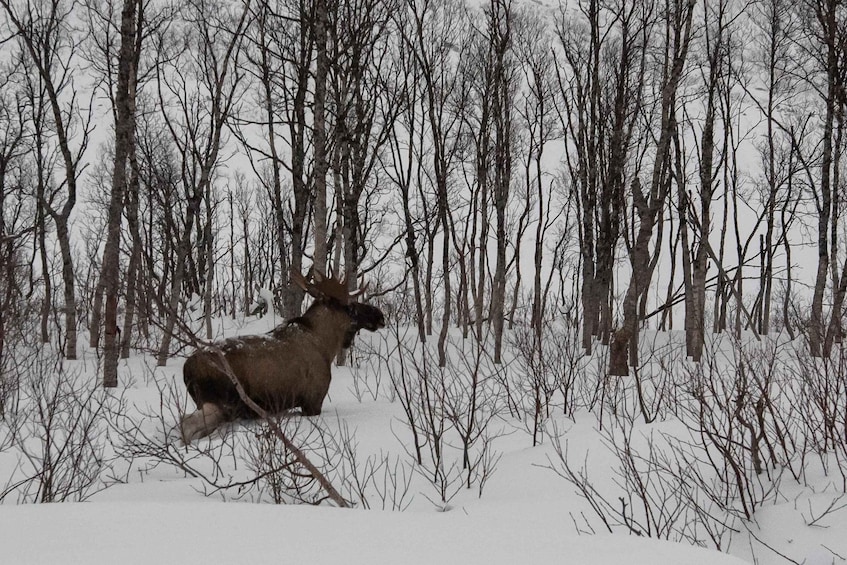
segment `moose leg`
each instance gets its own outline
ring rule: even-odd
[[[319,415],[322,410],[323,395],[315,394],[311,394],[305,396],[300,399],[299,403],[302,415],[307,417]]]
[[[322,404],[328,392],[330,383],[330,379],[322,379],[316,382],[314,387],[309,394],[304,395],[301,402],[301,411],[304,416],[315,416],[320,414],[322,410]]]
[[[304,402],[301,408],[302,415],[308,417],[312,416],[316,416],[320,414],[322,409],[322,402]]]
[[[186,445],[190,444],[193,440],[204,437],[212,433],[225,419],[224,411],[217,404],[205,403],[200,409],[189,415],[183,418],[180,425],[183,441]]]

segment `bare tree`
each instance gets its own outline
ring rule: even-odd
[[[369,210],[375,207],[380,194],[378,183],[380,160],[398,115],[403,109],[403,100],[393,78],[399,72],[390,54],[390,35],[392,31],[392,13],[398,8],[393,0],[344,0],[338,4],[333,22],[332,61],[330,72],[331,87],[329,97],[335,116],[333,131],[333,175],[340,183],[335,189],[339,208],[336,213],[336,221],[340,226],[341,240],[335,246],[343,246],[344,271],[349,290],[355,290],[361,265],[367,254],[367,232],[369,228]]]
[[[581,293],[584,350],[590,354],[595,337],[606,345],[611,337],[613,273],[622,227],[622,214],[625,204],[626,166],[633,156],[633,139],[637,122],[643,109],[643,87],[653,6],[648,2],[617,2],[605,5],[597,0],[591,0],[579,4],[582,23],[573,22],[565,11],[561,13],[556,30],[565,60],[556,66],[559,89],[563,108],[559,110],[564,131],[574,150],[565,153],[571,189],[577,197],[582,268]]]
[[[705,101],[705,108],[699,140],[699,209],[693,210],[694,203],[688,200],[685,180],[677,177],[676,181],[680,184],[681,211],[680,230],[683,248],[683,268],[686,306],[685,325],[687,354],[699,362],[702,355],[705,335],[706,281],[708,262],[709,237],[711,232],[712,206],[724,154],[717,153],[716,122],[719,116],[720,94],[718,90],[722,77],[729,73],[727,57],[729,53],[728,45],[731,40],[731,26],[733,17],[725,0],[720,0],[716,3],[710,2],[703,5],[705,65],[702,69]],[[697,244],[693,248],[689,242],[687,220],[689,213],[697,218]]]
[[[419,226],[422,221],[432,223],[429,219],[421,220],[418,208],[427,209],[426,199],[422,198],[416,201],[416,191],[412,190],[416,179],[422,175],[425,152],[422,141],[427,123],[421,109],[421,87],[422,77],[409,41],[402,39],[398,43],[395,61],[400,73],[395,88],[404,101],[402,108],[388,137],[388,146],[392,164],[385,167],[386,173],[399,190],[399,204],[403,221],[407,278],[411,280],[415,312],[415,319],[419,340],[424,343],[428,334],[424,304]],[[407,10],[395,11],[394,22],[399,38],[408,38],[412,32],[412,21]]]
[[[208,196],[221,149],[222,137],[233,108],[241,96],[243,74],[239,69],[239,58],[250,5],[248,1],[239,6],[237,12],[212,1],[198,0],[186,5],[183,12],[184,22],[172,31],[186,34],[187,44],[166,45],[164,36],[156,47],[163,58],[157,68],[158,93],[167,129],[179,154],[182,182],[187,198],[186,216],[179,236],[175,259],[175,268],[168,295],[164,331],[157,358],[158,366],[164,366],[169,355],[189,253],[192,247],[191,235],[200,214],[204,198]],[[168,53],[173,57],[166,62],[164,58]]]
[[[756,12],[752,18],[757,30],[756,36],[760,44],[760,64],[766,75],[766,99],[763,103],[754,97],[756,103],[762,111],[767,125],[766,137],[759,150],[761,154],[766,205],[765,232],[762,248],[762,266],[759,303],[759,333],[766,334],[770,333],[775,262],[775,251],[781,240],[784,246],[790,246],[787,235],[789,225],[783,224],[778,233],[777,216],[779,209],[797,202],[789,190],[795,170],[790,164],[790,157],[793,149],[787,135],[780,131],[778,111],[787,106],[788,98],[796,94],[791,70],[794,46],[794,37],[797,25],[792,13],[793,3],[782,0],[770,0],[755,7]]]
[[[474,25],[468,56],[464,61],[462,72],[470,90],[469,103],[465,108],[464,118],[473,141],[474,158],[473,167],[474,175],[470,198],[470,244],[469,260],[471,264],[468,283],[471,288],[474,303],[473,320],[478,338],[482,336],[487,304],[491,307],[490,294],[488,290],[488,273],[490,221],[493,129],[494,118],[492,114],[493,99],[495,95],[495,60],[492,52],[494,39],[491,33],[487,15],[483,12],[484,23]]]
[[[444,304],[438,342],[439,366],[446,364],[446,340],[452,312],[450,270],[450,250],[451,208],[449,194],[450,175],[457,164],[462,141],[463,126],[460,114],[457,110],[457,98],[463,93],[459,87],[461,78],[456,61],[461,60],[463,47],[462,36],[464,23],[462,6],[452,0],[440,0],[433,2],[426,0],[407,0],[407,7],[414,22],[411,36],[401,38],[409,44],[419,66],[423,79],[423,95],[421,99],[431,137],[432,147],[432,174],[435,193],[437,224],[442,236],[440,253],[444,292]],[[431,261],[434,254],[428,254]]]
[[[283,280],[279,281],[283,315],[289,317],[299,315],[304,293],[297,285],[287,284],[288,271],[301,272],[307,243],[309,218],[315,196],[313,192],[317,162],[309,163],[309,150],[323,124],[315,124],[323,109],[316,106],[310,120],[308,109],[311,101],[313,66],[315,50],[316,3],[298,0],[278,4],[262,0],[253,7],[253,23],[248,30],[248,48],[245,52],[246,71],[254,76],[259,86],[255,101],[260,109],[260,119],[252,111],[236,118],[236,134],[248,150],[252,168],[268,195],[275,214],[275,234]],[[250,126],[260,126],[262,133],[261,145],[251,133]],[[290,174],[290,184],[285,181],[284,173]]]
[[[623,304],[623,323],[616,331],[611,344],[609,371],[611,375],[629,375],[629,363],[637,366],[637,353],[639,322],[639,303],[649,287],[655,265],[650,249],[650,245],[659,216],[664,209],[671,184],[670,166],[671,144],[676,128],[676,97],[691,40],[691,27],[695,4],[694,0],[667,0],[663,15],[666,24],[660,66],[662,80],[658,103],[660,115],[659,128],[650,183],[645,193],[637,176],[631,184],[631,197],[639,222],[630,253],[631,276]]]
[[[493,91],[491,112],[494,126],[493,169],[494,173],[492,195],[495,212],[496,260],[491,293],[490,316],[494,337],[494,364],[502,361],[502,342],[504,329],[507,267],[506,249],[509,243],[507,231],[507,210],[511,188],[513,161],[513,124],[514,102],[517,85],[517,66],[514,60],[512,41],[515,25],[515,14],[510,0],[493,0],[487,12],[487,33],[493,65],[492,81]]]
[[[0,0],[0,5],[6,14],[8,24],[19,42],[25,55],[25,65],[50,117],[49,122],[38,117],[40,133],[45,139],[50,137],[57,146],[64,172],[57,187],[45,187],[39,203],[54,222],[62,259],[62,274],[64,286],[65,354],[68,359],[77,359],[77,327],[75,277],[70,236],[70,217],[77,200],[77,183],[81,170],[80,164],[91,132],[92,98],[80,100],[75,83],[77,40],[71,21],[72,12],[78,2],[62,0],[41,0],[37,2],[18,3],[11,0]],[[60,193],[64,193],[64,201],[60,204],[57,199]]]
[[[117,364],[119,352],[117,317],[118,294],[120,287],[120,258],[121,226],[130,170],[130,156],[135,150],[135,129],[136,93],[138,81],[138,68],[142,44],[143,3],[138,0],[124,0],[120,23],[120,45],[117,64],[117,80],[114,95],[115,138],[114,161],[105,244],[99,282],[95,296],[90,332],[91,345],[95,347],[99,345],[101,300],[105,294],[105,330],[103,366],[103,386],[108,387],[117,387]]]
[[[338,26],[344,19],[330,23],[329,15],[332,10],[337,14],[341,6],[347,7],[351,2],[338,2],[331,4],[329,0],[314,0],[312,22],[316,56],[314,98],[314,199],[313,206],[314,210],[315,240],[314,267],[320,272],[326,273],[327,259],[327,173],[329,169],[326,116],[327,89],[331,63],[330,58],[329,26],[333,26],[335,57],[344,51],[339,47],[338,34]],[[343,121],[340,116],[336,118],[339,123]],[[354,49],[353,56],[358,52]]]
[[[524,165],[525,173],[525,205],[520,225],[531,225],[534,204],[537,212],[534,243],[531,326],[540,331],[544,310],[542,271],[545,261],[545,239],[557,219],[561,218],[561,212],[552,215],[553,207],[550,202],[552,195],[552,179],[543,164],[544,151],[548,144],[560,135],[560,129],[556,127],[554,58],[552,48],[552,38],[546,21],[541,17],[528,15],[520,32],[516,47],[526,85],[516,110],[525,123],[527,143]],[[515,246],[514,259],[516,274],[515,289],[510,320],[513,319],[521,285],[520,258],[521,245],[518,241]]]
[[[843,24],[838,2],[834,0],[808,0],[801,5],[806,11],[803,20],[808,46],[805,53],[815,66],[809,78],[812,87],[816,88],[824,105],[819,162],[820,171],[818,181],[812,184],[814,202],[817,215],[817,242],[818,260],[809,323],[809,345],[812,356],[828,355],[834,336],[830,337],[831,331],[840,330],[840,324],[830,324],[830,330],[825,329],[823,309],[824,296],[832,262],[837,260],[831,249],[836,249],[836,231],[839,212],[837,190],[841,150],[840,143],[844,126],[844,79],[839,59],[844,39]],[[832,310],[832,320],[840,319],[840,302]]]
[[[25,289],[22,278],[25,268],[25,253],[28,247],[33,246],[34,210],[25,205],[27,198],[23,185],[24,157],[30,149],[28,136],[25,127],[27,110],[20,86],[20,60],[16,63],[13,58],[11,63],[0,67],[0,266],[0,355],[0,373],[7,374],[7,357],[5,351],[7,340],[7,328],[14,331],[13,325],[21,321]],[[4,399],[9,388],[6,382],[7,377],[3,375],[0,379],[0,418],[4,413]]]

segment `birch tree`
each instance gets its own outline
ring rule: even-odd
[[[186,273],[188,255],[192,248],[192,233],[201,213],[204,199],[208,196],[220,155],[223,136],[235,105],[242,95],[244,73],[240,69],[240,58],[244,32],[248,22],[249,0],[231,7],[211,0],[195,0],[184,6],[183,25],[172,30],[184,35],[184,43],[167,45],[161,41],[156,47],[163,57],[171,55],[169,60],[161,60],[157,68],[157,87],[166,127],[174,146],[178,152],[182,186],[187,204],[175,256],[175,269],[168,293],[165,323],[157,357],[158,366],[166,365],[179,311],[180,297]],[[181,40],[171,35],[171,40]]]
[[[39,107],[33,106],[35,125],[43,142],[57,147],[63,172],[57,179],[46,178],[39,193],[39,204],[54,223],[62,261],[65,334],[64,353],[67,359],[77,359],[77,322],[74,262],[70,234],[70,217],[76,205],[78,180],[83,168],[81,163],[93,127],[91,123],[93,91],[87,98],[84,90],[79,89],[77,59],[79,41],[73,26],[73,10],[79,8],[78,2],[63,0],[40,0],[33,2],[17,2],[13,0],[0,0],[0,4],[6,17],[6,23],[17,40],[24,55],[24,63],[29,75],[30,86]]]
[[[615,331],[610,348],[609,374],[619,376],[629,375],[629,365],[638,365],[639,302],[649,289],[655,264],[650,246],[656,224],[661,221],[660,215],[664,208],[671,185],[670,165],[672,141],[676,128],[677,93],[691,42],[691,31],[695,0],[666,0],[661,11],[664,27],[659,65],[661,80],[657,103],[659,117],[655,153],[649,183],[644,189],[637,175],[630,185],[630,194],[638,224],[629,254],[631,274],[623,302],[623,320],[621,326]]]

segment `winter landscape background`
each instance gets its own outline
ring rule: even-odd
[[[429,0],[0,0],[0,556],[9,563],[265,561],[302,558],[320,562],[557,561],[583,563],[841,563],[847,560],[847,364],[843,329],[847,268],[843,151],[847,92],[847,10],[835,0],[575,0],[556,5],[542,2]],[[263,333],[299,314],[311,301],[288,276],[312,271],[335,274],[386,314],[387,328],[361,334],[338,359],[320,417],[280,414],[277,431],[267,422],[240,420],[186,446],[178,431],[181,417],[195,408],[182,383],[181,365],[195,348],[228,336]],[[318,479],[331,483],[344,500],[333,499]]]

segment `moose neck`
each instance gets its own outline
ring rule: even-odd
[[[350,315],[345,306],[320,302],[316,302],[310,306],[302,316],[317,337],[318,346],[328,360],[332,360],[341,349],[346,334],[352,323]]]

